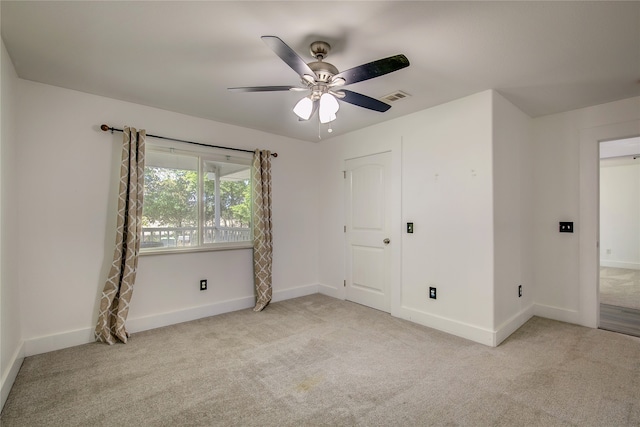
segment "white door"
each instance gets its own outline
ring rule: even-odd
[[[391,246],[400,242],[390,242],[391,220],[391,208],[389,204],[391,187],[390,173],[391,165],[391,153],[387,152],[345,161],[346,195],[346,284],[346,299],[361,304],[390,313]]]

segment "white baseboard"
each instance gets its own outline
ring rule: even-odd
[[[156,314],[142,317],[126,319],[127,330],[131,333],[135,333],[186,322],[216,315],[249,308],[255,305],[255,296],[249,296],[201,306],[193,307],[166,313]]]
[[[17,376],[24,359],[24,343],[21,342],[13,355],[9,364],[9,367],[2,377],[0,387],[0,411],[2,410]]]
[[[534,304],[533,309],[533,315],[554,320],[570,323],[576,324],[580,324],[580,313],[576,310],[572,310],[539,304]]]
[[[282,290],[278,290],[274,291],[272,297],[272,301],[275,302],[291,299],[314,294],[318,293],[318,284],[313,284],[311,285],[306,285],[288,289]]]
[[[318,293],[332,297],[338,299],[344,300],[345,298],[344,292],[342,289],[338,289],[327,285],[322,284],[318,284]]]
[[[406,320],[448,333],[457,336],[489,346],[494,346],[495,339],[494,332],[490,330],[473,325],[434,315],[422,312],[415,309],[402,306],[399,311],[399,317]]]
[[[636,270],[640,270],[640,263],[628,262],[623,261],[607,260],[600,260],[600,267],[618,268],[631,269]]]
[[[497,346],[530,319],[534,314],[534,306],[531,305],[510,318],[501,325],[494,331],[474,325],[422,312],[415,309],[404,307],[400,307],[400,315],[398,317],[460,337],[493,347]]]
[[[85,328],[77,330],[64,332],[51,335],[24,340],[24,347],[25,357],[31,356],[57,350],[84,344],[94,341],[94,328]]]
[[[225,313],[231,312],[254,307],[255,303],[255,295],[245,297],[177,311],[127,320],[127,329],[133,333],[190,321]],[[274,290],[272,296],[272,302],[281,301],[317,293],[317,285],[307,285],[283,290]]]
[[[532,304],[513,316],[501,325],[497,327],[494,333],[494,346],[498,346],[507,338],[518,329],[523,325],[533,316],[534,309]]]
[[[128,318],[127,323],[127,330],[131,333],[135,333],[221,314],[249,308],[255,305],[254,295],[221,302],[164,313],[135,318]],[[24,347],[25,356],[30,356],[93,342],[95,340],[93,327],[78,330],[65,332],[52,335],[25,340]],[[272,301],[275,302],[313,294],[318,292],[318,285],[313,284],[273,292]]]

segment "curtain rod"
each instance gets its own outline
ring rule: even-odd
[[[252,153],[254,152],[250,150],[229,147],[219,146],[184,140],[173,138],[155,135],[150,134],[146,134],[146,136],[161,139],[191,144],[207,147],[217,148],[221,149]],[[115,132],[123,132],[123,129],[114,128],[109,126],[103,123],[100,127],[102,131],[111,131],[111,133]],[[275,153],[270,154],[274,157],[278,157],[278,154],[274,152]]]

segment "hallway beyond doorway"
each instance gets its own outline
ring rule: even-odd
[[[640,336],[640,270],[618,268],[600,267],[600,328],[629,335]]]

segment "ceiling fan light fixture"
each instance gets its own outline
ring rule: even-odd
[[[328,93],[324,93],[320,98],[319,105],[319,118],[321,123],[328,123],[336,119],[336,114],[339,109],[339,104],[336,98],[332,94]]]
[[[331,114],[327,115],[320,115],[320,123],[324,124],[329,123],[335,120],[338,117],[334,114]]]
[[[327,42],[317,41],[311,44],[310,50],[316,61],[307,63],[295,51],[279,38],[275,36],[262,36],[261,38],[273,51],[281,59],[300,76],[302,87],[286,86],[260,86],[227,88],[232,91],[239,92],[305,91],[310,90],[311,94],[297,102],[293,110],[301,121],[307,121],[318,112],[320,134],[320,124],[330,123],[336,119],[339,108],[338,100],[357,106],[382,113],[392,107],[384,102],[359,93],[343,89],[341,87],[384,75],[409,66],[409,60],[401,54],[377,60],[340,72],[334,65],[324,61],[331,48]],[[329,126],[327,132],[332,132]]]
[[[303,97],[295,106],[293,111],[300,119],[305,120],[309,120],[313,112],[313,102],[310,97]]]

